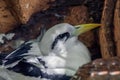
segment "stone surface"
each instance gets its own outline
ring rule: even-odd
[[[15,26],[16,24],[17,26],[17,22],[13,15],[11,13],[7,5],[4,1],[5,0],[0,0],[0,33],[4,33],[10,31],[8,30],[12,30]]]
[[[31,16],[32,15],[37,12],[43,10],[45,10],[49,8],[49,4],[48,3],[53,1],[55,0],[9,0],[11,1],[7,1],[11,3],[11,7],[13,8],[21,22],[21,23],[25,24],[29,19]]]
[[[66,15],[64,22],[70,23],[74,25],[81,24],[79,23],[84,23],[88,22],[89,16],[88,18],[89,15],[87,9],[87,7],[83,6],[78,6],[74,7],[71,7],[69,8],[70,12],[69,10],[67,17]]]
[[[116,48],[117,56],[120,56],[120,0],[117,0],[116,6],[115,6],[114,19],[114,34],[115,40],[114,40],[116,44]]]

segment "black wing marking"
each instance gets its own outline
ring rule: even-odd
[[[44,68],[48,68],[49,67],[44,64],[46,64],[45,61],[40,58],[37,58],[39,61],[44,67]]]
[[[64,74],[63,75],[61,74],[55,74],[51,75],[44,73],[42,78],[44,78],[52,80],[71,80],[69,79],[73,76],[68,76]]]
[[[0,64],[1,66],[3,64],[2,60],[9,54],[3,53],[1,53],[0,56]]]
[[[15,62],[20,60],[26,56],[30,55],[28,54],[27,54],[29,50],[30,50],[32,46],[30,45],[33,43],[25,43],[23,44],[18,48],[7,56],[6,56],[4,60],[3,58],[3,63],[4,65],[8,65]]]
[[[23,55],[29,52],[27,51],[30,50],[32,46],[30,45],[33,43],[25,43],[27,42],[23,43],[20,47],[15,50],[9,55],[4,59],[9,59],[14,58],[14,57]]]
[[[6,68],[9,70],[11,70],[22,74],[26,76],[37,77],[42,76],[42,71],[36,66],[27,62],[21,61],[16,65],[17,66]]]
[[[38,77],[46,79],[55,80],[70,80],[71,76],[68,76],[64,74],[63,75],[61,74],[49,74],[46,72],[42,70],[38,67],[30,63],[24,61],[20,61],[17,65],[11,68],[11,67],[6,69],[10,70],[15,71],[15,72],[20,73],[23,75],[33,77]]]

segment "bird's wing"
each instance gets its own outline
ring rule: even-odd
[[[11,78],[13,79],[11,80],[19,80],[21,79],[16,79],[21,76],[23,80],[27,80],[26,78],[30,79],[28,78],[32,77],[30,78],[35,78],[35,79],[32,80],[36,80],[37,77],[38,78],[41,80],[69,80],[71,76],[65,74],[64,71],[65,70],[62,66],[62,68],[52,67],[49,68],[49,66],[45,66],[47,65],[45,64],[50,62],[45,62],[49,60],[44,61],[46,60],[42,58],[44,57],[39,58],[41,57],[34,56],[34,57],[35,58],[31,57],[23,59],[14,66],[12,67],[7,67],[8,70],[10,70],[6,73],[10,75]],[[17,73],[13,75],[9,72],[12,71],[10,72],[15,73],[15,72]],[[13,77],[11,77],[11,76],[15,76]]]
[[[41,53],[37,43],[35,42],[31,42],[33,41],[29,42],[26,42],[24,43],[19,47],[11,53],[5,57],[2,61],[3,61],[3,65],[8,65],[14,66],[15,65],[23,59],[28,56],[37,55],[41,55]],[[11,64],[12,64],[13,65],[11,65]]]
[[[6,67],[8,68],[4,67],[7,69],[17,74],[13,74],[16,76],[17,75],[21,75],[19,76],[25,77],[25,80],[27,76],[29,80],[29,77],[32,77],[30,78],[34,77],[35,79],[36,80],[36,78],[39,78],[40,80],[44,79],[42,80],[69,80],[71,76],[71,75],[66,74],[69,73],[64,71],[66,70],[71,72],[72,71],[68,69],[63,66],[64,67],[60,66],[63,64],[61,62],[61,65],[60,65],[56,62],[59,62],[59,58],[56,56],[45,56],[47,57],[43,56],[28,56],[24,57],[24,59],[19,60],[19,62],[15,65],[11,67],[12,66]],[[13,80],[20,80],[16,78],[17,79],[13,78]],[[9,75],[13,75],[11,74],[9,73]],[[55,60],[57,61],[52,61]]]
[[[32,53],[31,49],[35,50],[34,49],[36,48],[32,48],[33,43],[29,42],[23,44],[22,45],[6,57],[5,56],[5,60],[4,58],[3,61],[4,68],[8,69],[9,71],[8,70],[8,72],[11,78],[11,76],[13,72],[15,76],[15,77],[12,77],[13,80],[22,80],[20,79],[14,78],[16,77],[17,74],[18,78],[20,76],[25,78],[25,79],[21,78],[24,80],[26,79],[26,77],[37,78],[41,79],[40,80],[44,79],[43,80],[47,79],[45,80],[69,80],[70,78],[70,76],[65,74],[67,73],[64,71],[68,69],[63,66],[61,66],[62,64],[62,62],[60,66],[58,65],[59,59],[59,57],[51,55],[52,56],[46,56],[46,57],[41,55],[41,56],[34,53],[34,50]],[[10,74],[9,70],[10,72],[11,70],[11,72]],[[53,63],[56,62],[55,64]]]

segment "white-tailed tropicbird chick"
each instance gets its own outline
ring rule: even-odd
[[[5,69],[9,69],[5,71],[7,71],[8,75],[11,79],[5,79],[8,80],[32,80],[69,80],[71,76],[75,73],[79,66],[81,66],[91,61],[89,52],[88,50],[83,43],[78,40],[77,37],[78,35],[90,30],[96,27],[100,26],[100,24],[85,24],[77,26],[75,26],[75,27],[69,24],[65,23],[61,23],[54,26],[47,31],[43,37],[39,45],[41,52],[41,54],[40,55],[32,54],[28,51],[31,51],[31,48],[32,47],[32,49],[36,49],[35,46],[32,46],[33,42],[29,42],[25,43],[6,57],[5,58],[3,61],[2,66]],[[33,52],[31,53],[35,53],[37,52]],[[12,75],[14,76],[11,76]]]

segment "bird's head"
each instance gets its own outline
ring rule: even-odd
[[[95,28],[101,25],[99,24],[92,24],[94,23],[90,24],[83,24],[75,26],[73,26],[67,23],[60,23],[62,24],[58,24],[54,26],[47,31],[43,37],[42,41],[41,39],[41,44],[40,42],[41,47],[40,47],[42,52],[45,54],[49,53],[49,51],[50,53],[52,49],[53,50],[58,42],[60,41],[63,42],[67,41],[69,38],[78,36],[79,35]]]

